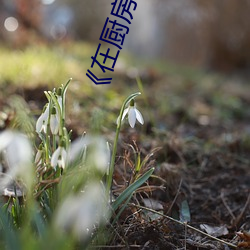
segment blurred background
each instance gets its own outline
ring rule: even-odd
[[[158,128],[169,129],[175,128],[184,123],[201,126],[214,125],[215,127],[226,122],[234,129],[234,121],[240,122],[239,117],[246,122],[246,131],[250,130],[247,124],[250,116],[249,102],[250,32],[250,0],[142,0],[136,0],[137,8],[133,13],[134,18],[129,26],[129,32],[125,39],[124,45],[116,64],[112,83],[108,86],[96,86],[87,78],[86,73],[91,64],[106,18],[111,17],[112,0],[0,0],[0,105],[5,102],[6,97],[14,93],[21,94],[35,112],[42,108],[46,100],[42,92],[64,83],[71,77],[73,78],[70,90],[74,96],[71,102],[72,116],[68,122],[81,134],[86,127],[80,128],[79,113],[87,117],[85,124],[90,128],[93,121],[88,118],[96,115],[96,109],[103,108],[102,112],[116,111],[127,94],[138,91],[144,91],[144,103],[146,103],[147,115],[146,119]],[[116,119],[113,115],[104,115],[107,128]],[[143,81],[141,87],[136,84],[136,75]],[[87,112],[82,108],[89,105],[91,107]]]
[[[130,31],[125,40],[124,46],[126,50],[141,58],[158,58],[183,64],[194,65],[222,71],[248,70],[250,59],[250,17],[250,0],[209,0],[137,0],[138,6],[134,14],[134,19],[130,27]],[[12,47],[21,47],[34,42],[55,42],[73,39],[82,40],[98,43],[100,34],[105,20],[110,14],[112,0],[34,0],[0,0],[0,40]]]

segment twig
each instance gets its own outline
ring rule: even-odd
[[[221,199],[224,205],[228,211],[231,216],[234,222],[236,219],[236,218],[233,213],[229,206],[228,205],[226,201],[224,196],[224,192],[222,190],[220,197],[221,195]]]
[[[128,247],[127,245],[119,245],[111,246],[101,245],[97,245],[95,246],[90,246],[89,249],[96,249],[103,248],[107,248],[111,249],[109,248],[115,248],[113,249],[117,248],[121,248]],[[141,248],[143,246],[139,245],[129,245],[129,247],[137,248]]]
[[[143,209],[144,209],[153,213],[157,214],[177,223],[187,227],[188,228],[198,232],[212,239],[220,242],[229,246],[233,248],[237,248],[237,246],[233,244],[220,239],[210,235],[200,230],[189,225],[185,222],[182,222],[172,218],[172,217],[165,215],[152,209],[139,205],[133,204],[133,203],[128,205],[133,206],[138,208]]]
[[[187,249],[187,222],[184,222],[185,230],[185,234],[184,247],[185,250]]]
[[[47,183],[44,183],[45,185],[41,190],[34,195],[35,198],[37,198],[47,189],[53,186],[53,184],[58,183],[60,178],[57,178],[53,180],[50,180],[50,182],[46,184]],[[39,185],[43,183],[41,183],[40,182],[38,187],[41,186]]]
[[[237,226],[238,222],[239,223],[247,209],[249,205],[250,201],[250,194],[249,194],[246,202],[244,207],[241,212],[237,217],[237,219],[236,217],[234,221],[233,221],[235,226]]]
[[[182,181],[184,180],[181,179],[179,184],[178,189],[174,198],[166,214],[169,214],[171,212],[172,208],[175,203],[180,192],[181,187],[182,185]]]

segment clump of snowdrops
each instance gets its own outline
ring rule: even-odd
[[[87,133],[72,142],[71,137],[72,131],[68,131],[65,126],[66,104],[66,93],[70,80],[65,84],[52,91],[45,91],[47,102],[43,109],[42,113],[37,120],[35,128],[35,138],[31,139],[27,135],[8,130],[0,134],[1,173],[0,192],[9,198],[7,202],[2,200],[0,212],[0,249],[26,250],[33,249],[76,249],[81,246],[81,250],[92,244],[104,244],[108,238],[107,231],[103,229],[116,221],[135,191],[150,177],[155,169],[151,168],[146,173],[137,175],[134,182],[129,185],[119,196],[115,197],[112,193],[113,175],[115,167],[115,160],[119,134],[122,123],[126,116],[131,127],[135,126],[136,120],[142,124],[144,123],[142,115],[135,105],[135,98],[141,93],[135,93],[129,96],[123,103],[117,121],[116,135],[113,142],[107,142],[102,136],[92,136]],[[137,174],[141,166],[141,162],[137,162]]]

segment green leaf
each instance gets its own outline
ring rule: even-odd
[[[40,212],[37,206],[33,207],[36,208],[32,211],[33,213],[32,215],[33,219],[32,217],[35,227],[36,225],[37,232],[40,237],[44,236],[46,229],[45,224],[45,220],[41,213]]]
[[[0,207],[0,228],[2,229],[4,236],[7,250],[21,250],[20,242],[17,234],[13,227],[9,222],[7,213],[5,213]]]
[[[142,164],[141,166],[141,161],[140,152],[137,154],[136,165],[135,171],[138,173],[140,171]]]
[[[133,193],[131,193],[127,199],[123,204],[121,208],[120,207],[119,211],[115,217],[112,223],[113,226],[119,218],[122,213],[126,207],[133,195]]]
[[[71,77],[63,87],[62,92],[63,98],[66,94],[66,92],[69,84],[72,80],[72,79]]]
[[[130,195],[144,183],[145,183],[152,174],[154,172],[154,168],[149,169],[144,175],[139,178],[132,184],[121,193],[116,200],[112,203],[112,207],[114,211],[121,205],[123,201],[127,199]]]
[[[183,222],[190,222],[191,218],[189,206],[187,200],[183,200],[181,203],[181,207],[179,213],[180,211],[180,221]]]

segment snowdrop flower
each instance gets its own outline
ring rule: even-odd
[[[135,106],[134,100],[133,98],[130,102],[130,103],[129,107],[125,109],[123,114],[122,119],[123,120],[128,113],[128,120],[131,127],[134,128],[136,120],[137,120],[142,124],[144,124],[144,120],[141,113],[140,112]]]
[[[64,169],[66,164],[67,158],[67,153],[64,147],[63,142],[54,152],[52,155],[51,160],[51,165],[55,170],[56,166],[58,166],[63,169]]]
[[[43,147],[42,143],[40,144],[35,157],[35,164],[38,164],[38,166],[41,162],[42,157],[43,153]]]
[[[53,107],[52,110],[50,118],[50,129],[52,134],[55,135],[58,133],[59,129],[59,125],[60,125],[58,113],[55,107]]]
[[[57,100],[59,104],[61,110],[62,112],[62,96],[61,95],[57,95]]]
[[[68,152],[68,163],[72,163],[81,156],[82,161],[86,161],[88,166],[93,166],[98,170],[104,173],[106,172],[109,166],[110,162],[110,155],[111,155],[109,147],[108,148],[107,143],[102,137],[98,137],[86,135],[84,137],[76,139],[71,145]],[[86,149],[88,152],[88,154],[86,154]]]
[[[56,105],[57,114],[62,114],[63,108],[63,100],[62,91],[62,87],[59,87],[57,90],[56,94],[55,95],[60,108],[60,110],[58,110],[58,106]]]
[[[68,196],[63,202],[56,213],[54,226],[62,232],[67,233],[72,233],[77,239],[81,240],[85,240],[91,236],[94,229],[97,225],[101,223],[105,223],[108,218],[109,209],[108,208],[108,203],[104,200],[105,194],[103,188],[99,182],[93,182],[88,185],[81,194]]]
[[[1,151],[5,160],[8,165],[8,169],[6,174],[1,182],[1,188],[8,185],[11,182],[18,177],[21,177],[27,186],[30,186],[33,180],[32,163],[32,148],[30,142],[26,136],[20,133],[15,132],[7,130],[0,134],[0,153]]]
[[[47,104],[44,109],[42,114],[41,115],[38,119],[36,125],[36,132],[39,133],[43,131],[45,134],[47,131],[47,127],[49,116],[49,104]]]
[[[107,143],[103,138],[99,137],[94,137],[90,139],[92,140],[89,146],[89,154],[87,155],[87,159],[88,165],[94,165],[96,169],[103,173],[107,172],[110,162],[110,151],[107,145]]]

